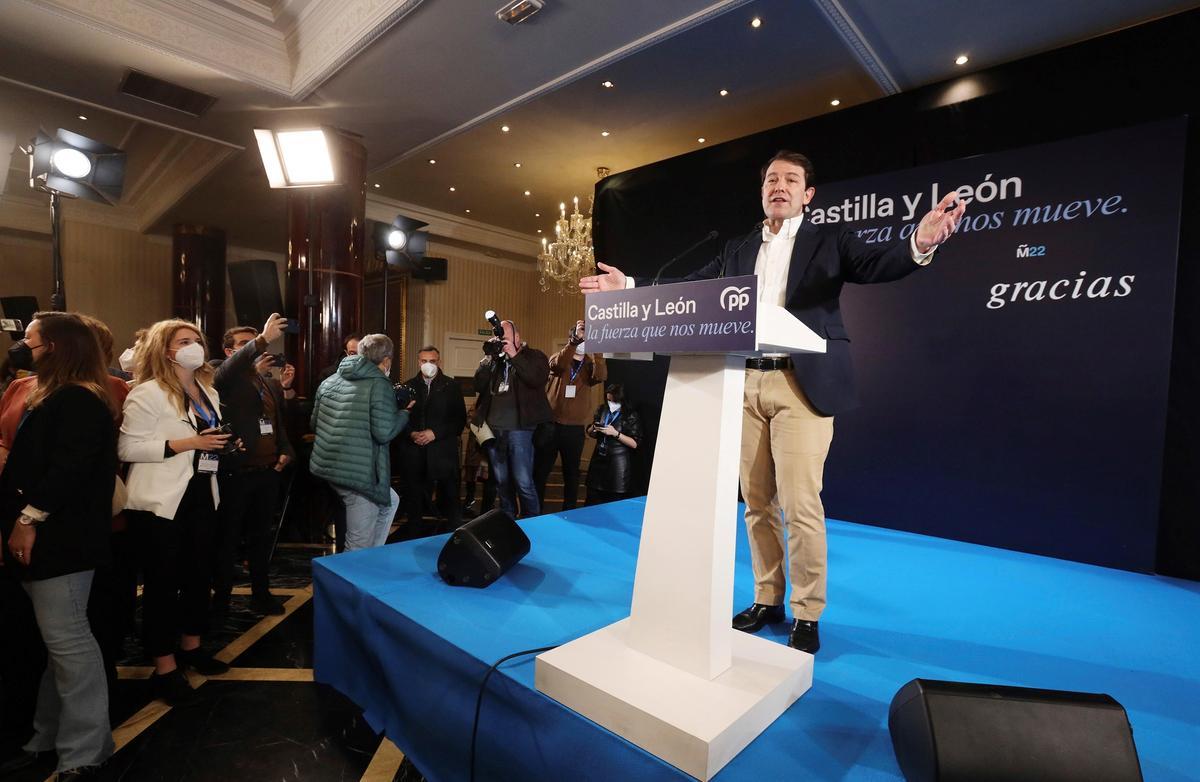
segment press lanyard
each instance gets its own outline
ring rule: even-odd
[[[609,426],[619,418],[621,414],[621,409],[616,411],[610,411],[604,414],[604,426]]]
[[[577,362],[572,362],[574,368],[570,372],[570,379],[573,384],[577,376],[582,369],[584,362],[581,360]]]
[[[208,428],[216,428],[219,422],[216,412],[209,407],[209,403],[206,396],[201,391],[201,397],[205,400],[203,404],[198,405],[195,399],[189,399],[193,411],[199,419],[203,420]]]

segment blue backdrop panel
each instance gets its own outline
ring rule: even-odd
[[[1185,122],[1179,119],[817,187],[808,218],[851,226],[870,242],[905,239],[935,198],[962,185],[969,201],[965,220],[928,269],[890,286],[846,286],[842,300],[862,392],[863,407],[838,418],[824,494],[828,513],[836,517],[1135,570],[1153,571],[1159,504],[1181,198]]]
[[[822,649],[816,660],[813,688],[717,776],[717,780],[833,779],[900,780],[886,727],[888,703],[900,685],[918,677],[1109,693],[1127,708],[1147,780],[1197,779],[1196,748],[1200,743],[1200,632],[1200,585],[848,523],[830,523],[830,605],[822,619]],[[633,500],[521,522],[532,543],[532,553],[503,579],[485,590],[447,587],[433,573],[445,536],[314,560],[315,675],[361,705],[370,724],[386,733],[433,782],[466,780],[471,725],[479,683],[490,664],[512,652],[568,641],[628,615],[644,501]],[[680,780],[688,777],[533,690],[534,662],[527,658],[506,663],[490,680],[481,719],[479,780]],[[753,581],[744,531],[738,534],[735,603],[751,601]],[[786,624],[763,633],[785,644]]]

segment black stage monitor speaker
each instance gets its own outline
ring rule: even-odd
[[[443,258],[427,257],[422,257],[415,260],[416,265],[412,273],[413,278],[428,281],[446,281],[448,278],[447,263],[447,259]]]
[[[1142,776],[1129,722],[1124,708],[1109,695],[915,679],[899,690],[891,702],[888,724],[897,761],[908,782],[1140,782]]]
[[[530,552],[530,540],[508,513],[496,509],[483,514],[459,528],[449,537],[438,558],[438,573],[448,585],[460,586],[487,587]]]
[[[261,328],[271,314],[277,312],[285,315],[277,274],[276,265],[272,260],[247,260],[228,264],[227,268],[234,301],[237,325]]]

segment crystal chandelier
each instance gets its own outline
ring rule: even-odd
[[[539,283],[543,292],[556,288],[559,294],[577,293],[579,278],[594,273],[594,253],[592,243],[592,227],[591,206],[586,216],[579,211],[579,200],[577,196],[573,198],[574,211],[567,215],[565,203],[560,204],[560,217],[555,224],[555,241],[548,243],[547,237],[542,239],[542,252],[538,255]]]

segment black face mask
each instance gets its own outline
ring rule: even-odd
[[[33,352],[31,347],[23,340],[14,343],[8,350],[10,366],[15,370],[33,371]]]

